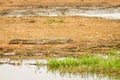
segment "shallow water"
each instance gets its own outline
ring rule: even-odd
[[[6,11],[8,12],[0,12],[1,17],[2,16],[15,17],[30,16],[81,16],[96,17],[101,17],[111,19],[120,19],[120,6],[116,7],[107,7],[103,6],[89,7],[81,6],[79,7],[25,7],[24,9],[10,10]]]
[[[18,65],[8,64],[7,61],[11,63],[16,63],[20,61],[14,60],[9,61],[9,59],[0,59],[0,62],[4,62],[2,61],[6,62],[5,64],[1,64],[0,67],[0,79],[3,80],[118,80],[113,76],[111,77],[106,75],[100,74],[83,73],[82,74],[78,73],[74,74],[69,73],[65,73],[63,74],[58,71],[52,72],[52,71],[48,69],[46,65],[44,66],[37,67],[36,65],[30,65],[28,64],[33,64],[37,62],[35,61],[44,62],[42,63],[46,63],[48,62],[44,59],[36,60],[22,60],[22,64],[20,65]]]

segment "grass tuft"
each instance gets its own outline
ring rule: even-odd
[[[48,60],[48,66],[54,68],[69,68],[74,67],[72,68],[76,67],[75,68],[77,67],[83,69],[81,68],[88,69],[91,71],[92,70],[106,70],[110,71],[108,70],[117,71],[115,70],[119,71],[120,69],[120,57],[118,56],[109,54],[108,56],[107,54],[108,58],[101,57],[99,56],[94,56],[96,55],[92,56],[83,56],[79,58],[65,58],[64,60],[60,60],[54,59]],[[107,55],[102,55],[105,56]]]

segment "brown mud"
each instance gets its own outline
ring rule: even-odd
[[[111,48],[116,49],[120,49],[120,31],[119,33],[120,28],[120,24],[119,20],[110,20],[102,18],[98,18],[80,17],[26,17],[16,18],[0,17],[0,23],[1,21],[0,30],[0,54],[3,55],[3,54],[7,56],[12,55],[17,55],[34,56],[43,55],[48,56],[46,55],[57,56],[57,55],[64,56],[78,54],[79,54],[89,51],[93,53],[106,53],[107,50],[108,52]],[[9,44],[10,41],[14,39],[21,39],[25,40],[38,39],[44,39],[42,38],[53,39],[55,38],[60,39],[64,39],[65,38],[70,39],[73,41],[72,42],[64,44],[55,44],[49,43],[51,44],[38,44],[40,45],[31,44],[25,45],[27,44]]]
[[[116,8],[118,7],[118,12],[119,14],[120,0],[99,0],[101,1],[95,0],[48,0],[50,1],[44,0],[19,0],[21,1],[13,0],[3,0],[1,1],[0,2],[0,55],[3,56],[20,56],[18,55],[27,56],[59,56],[78,55],[84,54],[85,52],[89,51],[92,53],[106,53],[111,49],[120,49],[120,20],[114,19],[108,19],[96,17],[84,17],[76,16],[72,17],[68,16],[59,16],[55,17],[51,16],[47,17],[43,16],[24,16],[14,17],[16,16],[10,17],[6,16],[8,13],[5,12],[9,12],[9,14],[15,15],[20,13],[21,14],[26,15],[30,14],[35,15],[32,13],[36,10],[34,9],[39,9],[42,11],[50,7],[57,7],[55,6],[61,7],[69,6],[71,11],[71,7],[72,7],[76,8],[72,10],[74,10],[78,7],[83,7],[79,9],[86,9],[86,12],[90,6],[92,10],[100,7],[100,9],[106,10],[107,7],[108,11],[112,11]],[[61,39],[71,39],[72,41],[73,42],[62,44],[54,44],[58,41],[54,41],[53,45],[50,41],[50,44],[25,44],[21,43],[17,44],[9,44],[10,41],[16,39],[25,40],[29,40],[33,39],[37,40],[42,39],[56,39],[54,38]],[[23,10],[28,11],[28,13],[23,11],[23,14],[21,11]],[[19,11],[14,14],[14,12],[15,10]],[[57,10],[62,12],[62,7],[61,10]],[[69,7],[67,10],[69,11]],[[62,41],[58,42],[61,43],[61,42]]]

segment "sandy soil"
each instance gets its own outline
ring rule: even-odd
[[[114,48],[114,47],[120,49],[120,20],[108,20],[103,18],[75,17],[22,17],[18,18],[12,17],[0,17],[0,55],[21,55],[21,54],[33,56],[33,55],[46,56],[47,56],[49,52],[53,54],[50,56],[55,56],[60,53],[60,57],[62,55],[66,56],[69,55],[84,54],[80,52],[87,52],[88,49],[92,52],[97,53],[105,52],[107,47]],[[0,12],[4,12],[10,10],[16,10],[22,9],[24,10],[35,7],[41,7],[46,6],[44,7],[51,6],[105,6],[109,7],[113,6],[117,7],[120,6],[120,0],[48,0],[0,0]],[[51,39],[55,38],[59,39],[60,38],[65,38],[74,40],[70,43],[64,44],[56,44],[36,45],[27,45],[19,44],[17,45],[9,44],[9,41],[15,39],[41,39],[44,38]]]
[[[40,6],[38,7],[45,6],[81,6],[79,5],[93,6],[93,5],[96,6],[102,5],[107,6],[119,6],[120,4],[120,0],[48,0],[50,1],[46,0],[18,0],[20,1],[16,0],[1,0],[0,3],[0,10],[16,9],[18,9],[19,6]]]
[[[108,45],[112,43],[113,44],[119,44],[120,40],[120,21],[118,20],[109,20],[101,18],[96,18],[78,17],[28,17],[16,18],[0,17],[0,46],[2,47],[7,46],[11,46],[8,44],[10,40],[15,39],[33,39],[50,38],[65,38],[72,39],[73,41],[72,43],[68,44],[60,45],[62,46],[80,44],[80,46],[86,47],[98,45]],[[52,45],[55,46],[57,45]]]
[[[1,0],[0,3],[1,6],[9,6],[24,5],[38,5],[51,6],[55,6],[58,5],[56,6],[61,5],[120,5],[120,0],[48,0],[50,1],[46,0],[18,0],[20,1],[16,0]]]
[[[10,48],[22,48],[27,47],[25,48],[32,47],[32,50],[37,47],[42,48],[46,51],[46,47],[47,45],[47,49],[53,49],[59,52],[58,48],[59,49],[65,49],[76,51],[80,51],[83,47],[84,49],[88,48],[102,46],[111,46],[115,45],[120,46],[120,20],[109,20],[101,18],[97,18],[79,17],[22,17],[18,18],[12,17],[11,18],[7,17],[0,17],[0,50],[5,49],[7,48],[8,52]],[[0,3],[0,12],[4,11],[8,11],[10,9],[14,10],[19,9],[17,10],[22,9],[33,8],[33,6],[41,7],[44,6],[101,6],[99,5],[106,6],[119,6],[120,4],[120,0],[75,0],[48,0],[50,1],[44,0],[1,0]],[[62,44],[52,45],[54,44],[46,45],[22,45],[21,47],[21,44],[17,45],[10,45],[9,42],[10,40],[15,39],[42,39],[40,38],[45,38],[49,39],[54,38],[60,39],[58,38],[66,38],[71,39],[74,41],[68,44]],[[43,52],[43,49],[41,49],[42,50]]]

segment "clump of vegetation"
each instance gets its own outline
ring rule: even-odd
[[[36,61],[36,66],[38,66],[39,67],[43,65],[43,63],[41,62]]]
[[[89,71],[93,70],[92,71],[100,70],[104,71],[103,70],[107,71],[111,70],[109,71],[120,71],[120,56],[111,54],[107,55],[105,55],[99,56],[95,55],[97,56],[93,55],[95,56],[91,55],[93,56],[82,56],[78,58],[65,58],[64,60],[60,60],[54,59],[48,60],[48,66],[51,68],[57,68],[55,69],[63,68],[67,68],[65,69],[71,68],[75,68],[76,70],[76,68],[80,69],[84,69]]]
[[[73,58],[67,58],[63,60],[52,59],[48,61],[48,65],[52,67],[57,67],[55,68],[60,67],[72,67],[70,66],[74,67],[72,66],[78,66],[79,64],[78,60]]]
[[[64,23],[64,19],[60,18],[60,19],[49,18],[51,19],[47,19],[49,20],[47,21],[49,24],[56,23]]]

